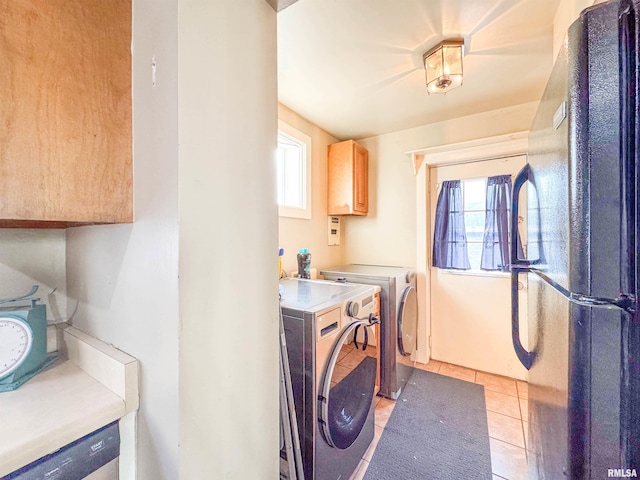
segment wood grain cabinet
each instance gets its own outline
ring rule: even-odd
[[[0,5],[0,134],[0,227],[49,227],[53,228],[100,223],[124,223],[133,221],[131,93],[131,0],[10,0]]]
[[[328,215],[367,215],[368,211],[368,153],[366,149],[352,140],[329,145],[328,154]]]

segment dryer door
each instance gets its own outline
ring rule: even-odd
[[[400,303],[397,319],[398,324],[397,326],[398,344],[399,352],[404,356],[409,356],[415,351],[417,344],[417,300],[416,291],[413,286],[407,286],[403,292]]]
[[[360,343],[357,348],[353,341],[356,327],[371,328],[368,321],[354,321],[343,330],[335,343],[323,375],[319,397],[320,427],[324,438],[329,445],[339,449],[346,449],[355,441],[366,423],[374,394],[377,366],[376,357],[368,355],[368,353],[375,355],[376,347],[371,345],[364,352]]]

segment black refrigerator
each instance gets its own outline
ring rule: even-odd
[[[518,249],[512,248],[512,338],[517,357],[529,370],[529,383],[527,452],[529,480],[633,478],[640,475],[640,331],[637,307],[638,269],[638,64],[637,0],[622,0],[603,3],[585,10],[570,28],[535,117],[529,137],[528,163],[514,180],[511,216],[511,245],[517,245],[519,234],[527,246],[525,258],[519,258]],[[518,290],[526,286],[527,320],[520,319]]]

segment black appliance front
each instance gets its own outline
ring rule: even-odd
[[[376,373],[376,358],[363,352],[360,362],[352,364],[349,369],[337,364],[343,344],[353,341],[356,325],[365,322],[356,322],[342,330],[323,371],[323,380],[316,379],[316,356],[313,315],[283,308],[283,317],[300,439],[304,474],[306,480],[327,480],[348,479],[357,467],[373,439],[375,429],[373,396]]]
[[[325,441],[331,446],[343,450],[349,448],[354,444],[365,427],[373,401],[377,370],[377,357],[367,355],[365,351],[375,352],[375,347],[367,346],[368,331],[364,321],[354,321],[343,329],[332,350],[323,372],[318,395],[319,424]],[[356,340],[356,331],[364,328],[364,340],[360,345]],[[346,352],[350,352],[355,348],[358,352],[347,357],[353,361],[339,362],[343,358],[347,358]]]
[[[92,474],[99,475],[103,479],[107,473],[99,470],[117,459],[120,453],[120,445],[119,422],[115,421],[66,445],[58,450],[27,465],[5,476],[0,480],[81,480]]]
[[[515,343],[516,351],[524,355],[523,364],[531,368],[529,374],[529,432],[527,441],[529,468],[540,479],[561,479],[566,471],[567,452],[569,340],[570,318],[568,302],[536,275],[528,274],[527,278],[528,292],[528,346],[532,353],[523,353],[521,344]],[[527,192],[528,217],[527,246],[528,260],[554,281],[568,288],[567,277],[569,265],[568,210],[568,123],[566,119],[567,97],[567,64],[566,50],[562,49],[557,59],[534,121],[529,138],[528,166],[522,171],[528,175]],[[517,306],[518,294],[517,281],[512,272],[512,300]],[[519,174],[514,183],[513,201],[518,200]],[[517,310],[513,328],[518,328]],[[511,211],[515,217],[518,212],[515,208]]]
[[[630,354],[638,348],[636,320],[637,252],[637,180],[635,155],[620,155],[621,144],[629,141],[629,133],[621,136],[631,121],[619,113],[629,109],[619,91],[626,80],[616,74],[624,69],[625,57],[619,58],[618,1],[587,9],[568,31],[567,50],[560,53],[530,134],[529,164],[514,182],[514,201],[524,177],[528,180],[528,260],[512,259],[512,272],[529,272],[529,353],[524,349],[518,336],[517,295],[512,293],[514,346],[523,363],[529,368],[529,424],[528,453],[530,478],[547,479],[569,478],[574,480],[609,478],[612,474],[640,473],[631,445],[638,439],[637,365],[629,364]],[[513,208],[513,222],[517,221],[517,208]]]
[[[620,215],[623,205],[620,195],[621,173],[620,154],[619,77],[611,72],[619,72],[617,17],[618,6],[612,3],[586,12],[569,30],[569,47],[568,54],[570,95],[570,186],[569,195],[570,213],[569,290],[595,298],[615,299],[621,293],[620,278],[621,254]],[[568,466],[569,478],[580,479],[608,478],[608,470],[621,468],[620,427],[621,320],[625,314],[621,310],[587,307],[572,303],[570,311],[569,388],[569,461]]]
[[[621,213],[621,291],[626,292],[637,301],[638,295],[638,282],[640,278],[640,265],[638,261],[640,248],[640,174],[640,119],[639,102],[640,62],[639,55],[640,35],[639,0],[621,0],[620,5],[619,34],[620,51],[621,137],[622,188],[621,193],[624,208]],[[622,319],[622,353],[625,359],[621,380],[622,386],[620,419],[623,465],[637,467],[640,463],[640,314],[637,310]]]

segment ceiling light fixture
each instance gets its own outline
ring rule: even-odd
[[[426,75],[427,93],[444,93],[462,84],[463,70],[462,61],[464,46],[464,41],[461,39],[444,40],[435,47],[423,54],[423,59]]]

